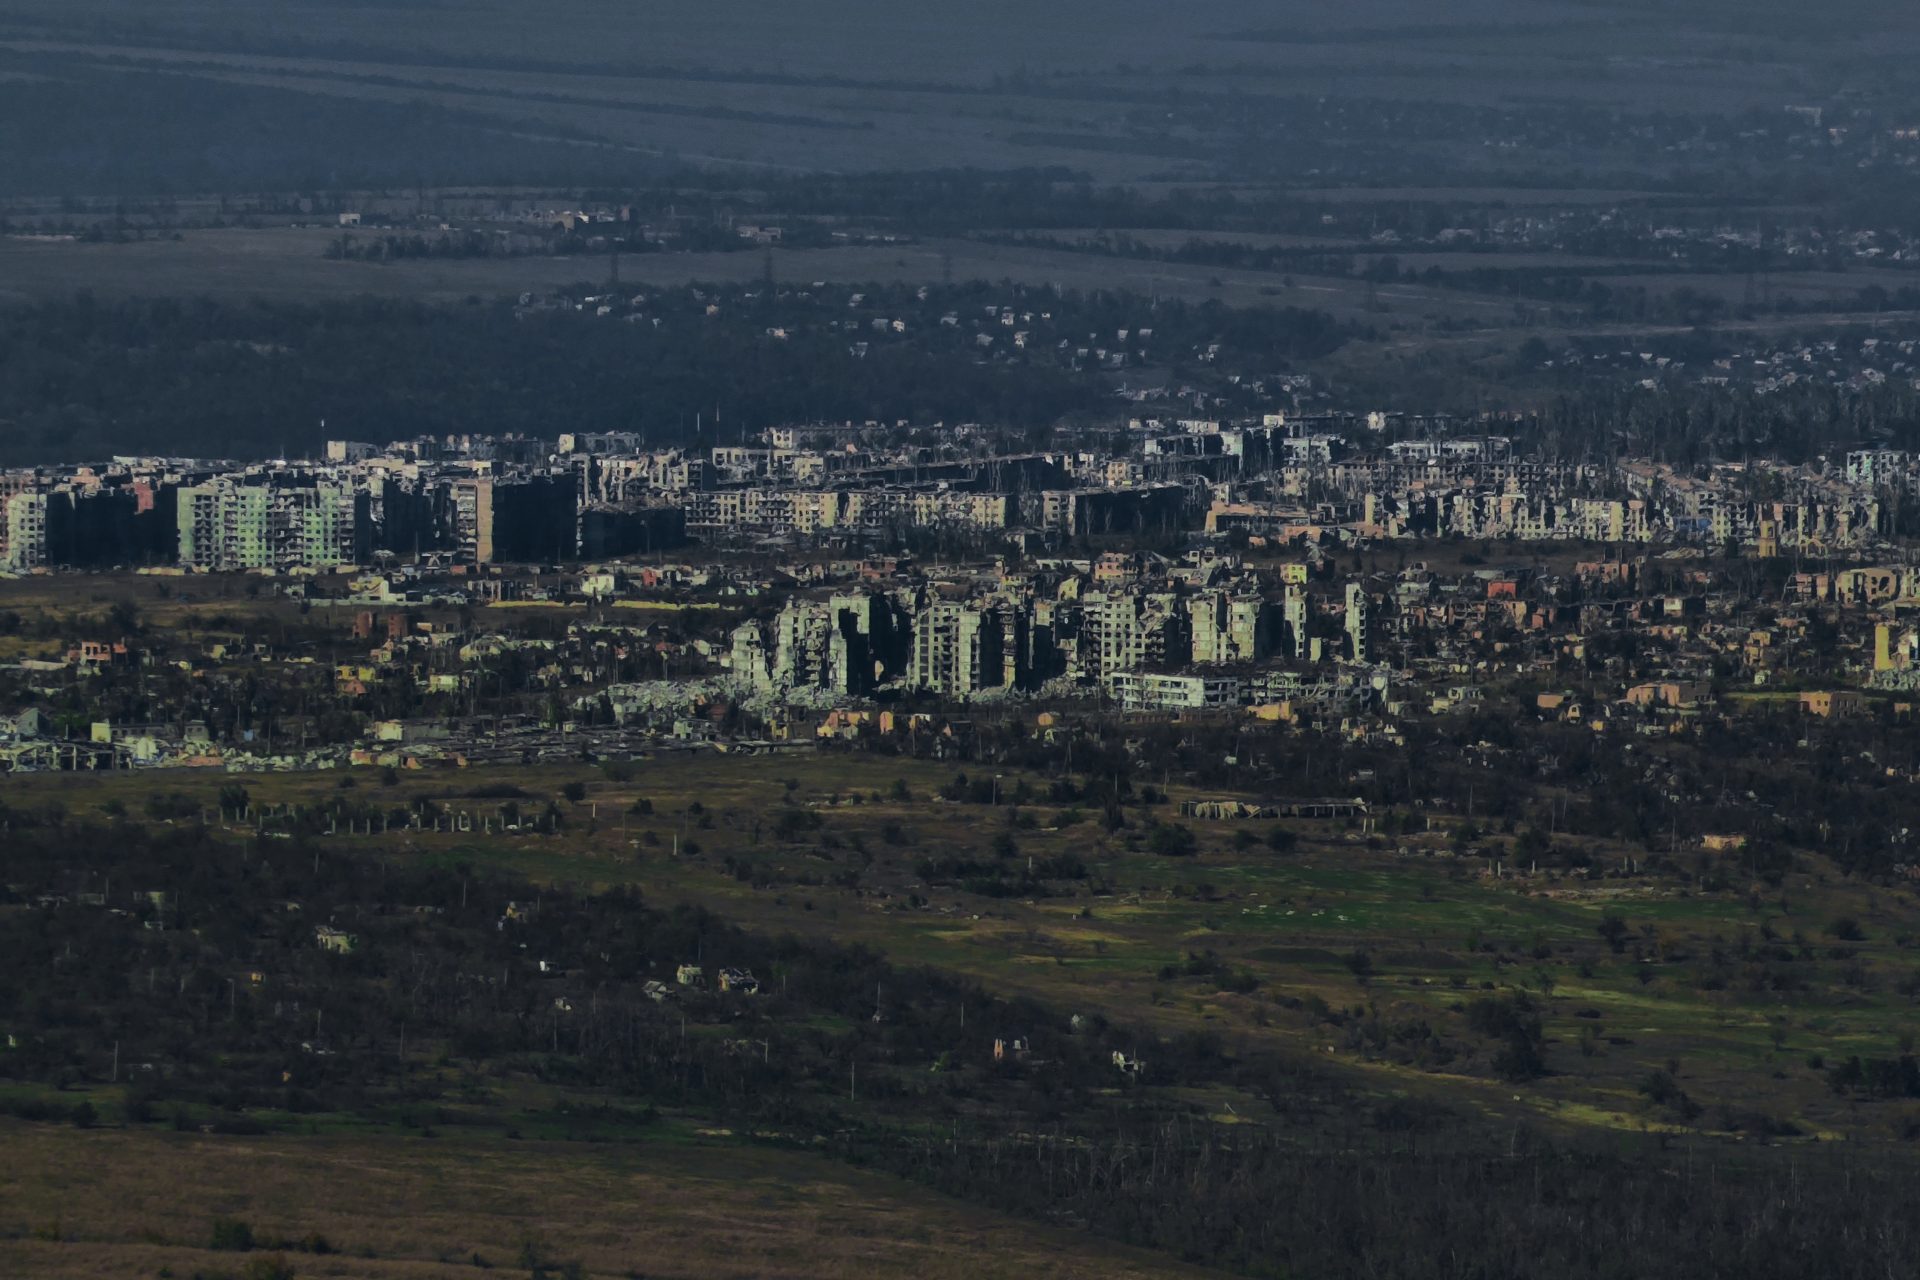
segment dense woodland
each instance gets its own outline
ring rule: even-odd
[[[1097,403],[1097,391],[1050,370],[993,369],[935,360],[906,350],[857,359],[838,338],[775,343],[736,323],[654,328],[602,323],[568,312],[521,320],[505,305],[445,309],[369,301],[343,304],[244,307],[168,302],[40,308],[6,313],[0,416],[14,422],[4,454],[9,462],[63,460],[138,450],[162,440],[177,455],[241,457],[315,448],[325,433],[380,441],[465,432],[526,433],[550,438],[588,422],[601,429],[643,429],[663,446],[693,440],[697,418],[726,435],[788,418],[971,417],[1033,425]]]
[[[677,288],[650,299],[649,310],[661,323],[632,324],[566,309],[523,313],[505,301],[443,308],[370,299],[310,305],[167,300],[112,303],[88,299],[0,311],[0,463],[57,462],[165,447],[176,455],[244,457],[315,448],[325,435],[379,441],[445,433],[522,433],[548,438],[582,428],[643,431],[661,446],[694,442],[700,425],[714,444],[777,422],[798,420],[979,421],[1024,430],[1115,408],[1106,379],[1064,367],[1050,349],[1016,361],[984,362],[967,331],[940,329],[944,310],[1022,297],[1079,337],[1152,322],[1157,342],[1176,352],[1209,341],[1269,369],[1337,349],[1350,332],[1321,313],[1290,310],[1246,312],[1111,294],[1078,295],[968,284],[935,291],[876,287],[870,305],[914,320],[908,340],[866,342],[831,328],[847,314],[844,289],[814,297],[727,289],[720,315],[706,314],[709,292]],[[786,340],[767,335],[781,324],[795,327]]]
[[[1052,329],[1086,338],[1152,322],[1153,345],[1176,377],[1271,376],[1333,353],[1359,333],[1320,312],[1190,305],[1117,292],[1082,294],[969,283],[925,291],[878,285],[865,290],[867,312],[910,318],[908,335],[865,343],[832,327],[846,314],[843,293],[683,288],[652,293],[646,309],[662,323],[629,324],[563,308],[524,314],[505,301],[442,307],[369,299],[317,304],[75,300],[0,311],[0,464],[50,463],[149,450],[157,440],[179,455],[255,457],[315,449],[325,434],[378,441],[459,432],[555,436],[582,425],[642,431],[659,446],[729,442],[769,424],[800,419],[994,422],[1037,446],[1055,423],[1110,421],[1126,407],[1111,397],[1112,377],[1041,345],[1012,359],[982,360],[967,329],[942,329],[940,315],[1011,299],[1053,315]],[[1595,462],[1629,455],[1690,464],[1759,454],[1799,461],[1870,442],[1920,449],[1920,394],[1900,379],[1852,390],[1810,383],[1765,395],[1736,385],[1614,386],[1591,380],[1539,380],[1527,394],[1537,411],[1502,421],[1497,429],[1557,457]],[[1461,383],[1457,403],[1422,401],[1421,410],[1472,411],[1470,383]],[[1226,402],[1256,408],[1245,387],[1218,383]],[[1699,337],[1662,342],[1659,349],[1698,355]],[[1200,364],[1194,350],[1218,343],[1216,362]],[[787,339],[768,337],[773,326],[791,327]]]

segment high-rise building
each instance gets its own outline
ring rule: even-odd
[[[1311,655],[1311,639],[1308,618],[1308,601],[1303,587],[1291,583],[1287,586],[1283,606],[1283,618],[1287,631],[1292,657],[1297,661],[1307,661]]]
[[[36,492],[40,486],[39,476],[31,471],[0,472],[0,557],[9,556],[9,532],[6,514],[7,506],[15,496]]]
[[[178,497],[179,562],[189,567],[213,571],[229,571],[271,567],[274,549],[270,535],[271,493],[265,485],[240,485],[225,479],[182,488]]]
[[[1090,594],[1084,602],[1080,666],[1082,675],[1098,678],[1112,672],[1187,660],[1193,648],[1189,618],[1178,597],[1166,594],[1144,594],[1133,590]]]
[[[1209,591],[1187,600],[1188,622],[1192,638],[1191,662],[1203,665],[1253,662],[1268,655],[1271,643],[1268,604],[1256,595],[1233,595],[1226,591]]]
[[[1362,664],[1371,661],[1367,597],[1360,583],[1348,583],[1346,591],[1345,629],[1348,641],[1348,655],[1353,662]]]
[[[863,696],[902,674],[911,655],[910,624],[892,598],[875,592],[858,592],[833,596],[827,604],[832,626],[828,652],[828,682],[837,691]]]
[[[456,557],[461,563],[476,565],[490,563],[495,559],[494,520],[494,482],[490,477],[457,480],[452,486],[453,545]]]
[[[223,479],[181,489],[177,501],[178,554],[181,564],[208,571],[239,571],[267,568],[346,566],[360,563],[368,557],[371,540],[370,502],[366,494],[345,484],[283,486],[241,483]]]
[[[559,473],[510,482],[485,476],[460,479],[451,484],[452,545],[457,559],[465,564],[563,562],[578,555],[580,490],[575,477]]]
[[[276,566],[333,567],[363,563],[371,551],[370,497],[347,484],[321,484],[310,487],[278,488],[270,491],[269,532],[273,545],[273,561]]]
[[[757,622],[745,622],[732,633],[732,666],[736,679],[752,692],[763,693],[818,689],[845,696],[865,696],[904,673],[912,650],[907,617],[892,598],[872,591],[836,595],[827,600],[790,600],[766,627]]]
[[[5,503],[6,549],[5,562],[8,568],[16,571],[29,570],[49,563],[48,526],[48,510],[51,499],[49,494],[42,492],[21,492],[7,499]]]
[[[923,607],[915,618],[910,682],[916,688],[955,697],[968,697],[987,687],[997,687],[1005,674],[1001,651],[1003,628],[997,611],[958,603],[938,602]]]

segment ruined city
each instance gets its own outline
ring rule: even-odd
[[[1843,1280],[1914,1275],[1920,1252],[1920,469],[1920,30],[1909,0],[1473,0],[972,3],[414,0],[7,0],[0,18],[0,1279],[525,1280]]]
[[[769,428],[752,445],[649,451],[630,433],[327,444],[323,459],[238,465],[155,458],[7,473],[5,561],[18,581],[135,582],[128,607],[13,663],[12,768],[271,762],[279,767],[498,755],[457,726],[515,715],[548,753],[610,728],[695,743],[856,738],[938,715],[1026,714],[1050,708],[1211,714],[1337,728],[1361,740],[1401,741],[1402,724],[1536,686],[1538,711],[1597,732],[1680,732],[1745,700],[1792,695],[1818,716],[1871,713],[1920,684],[1920,573],[1898,531],[1920,483],[1920,460],[1897,450],[1859,450],[1797,467],[1761,461],[1683,468],[1643,460],[1574,464],[1522,456],[1484,425],[1374,413],[1248,422],[1131,420],[1059,452],[997,455],[990,431],[841,424]],[[203,646],[138,625],[144,603],[214,596],[288,602],[312,636]],[[292,730],[161,672],[180,670],[221,683],[254,667],[331,704]],[[34,700],[138,672],[136,714],[61,734]]]

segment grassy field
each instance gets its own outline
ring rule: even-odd
[[[332,1252],[284,1252],[300,1277],[347,1276],[386,1280],[525,1273],[536,1260],[557,1270],[572,1261],[587,1275],[665,1278],[847,1276],[953,1278],[985,1275],[1150,1277],[1206,1274],[1147,1254],[979,1210],[808,1154],[745,1145],[722,1136],[670,1135],[636,1145],[373,1137],[235,1138],[140,1131],[78,1131],[0,1121],[0,1273],[41,1278],[232,1274],[248,1256],[209,1250],[216,1218],[244,1222],[262,1243],[324,1239]]]
[[[1894,1056],[1911,1035],[1920,907],[1912,893],[1846,883],[1814,862],[1775,888],[1752,886],[1731,866],[1728,890],[1713,893],[1676,880],[1527,875],[1498,835],[1459,857],[1443,831],[1372,838],[1339,822],[1285,822],[1300,843],[1283,855],[1264,846],[1268,823],[1193,822],[1198,856],[1166,858],[1140,848],[1139,833],[1153,819],[1178,820],[1170,805],[1116,833],[1047,805],[992,808],[937,799],[955,766],[834,755],[773,760],[714,757],[645,760],[630,781],[612,782],[588,767],[411,773],[389,788],[363,770],[348,798],[388,809],[423,794],[480,824],[504,802],[473,794],[510,783],[541,803],[569,780],[589,785],[561,836],[400,833],[353,838],[352,848],[455,864],[506,866],[540,881],[585,886],[637,884],[656,902],[698,901],[751,927],[869,943],[898,963],[932,965],[1066,1008],[1311,1052],[1370,1074],[1382,1088],[1448,1096],[1586,1126],[1641,1128],[1665,1123],[1642,1107],[1637,1088],[1655,1070],[1673,1070],[1701,1105],[1740,1109],[1763,1097],[1770,1115],[1806,1135],[1864,1132],[1889,1119],[1831,1095],[1821,1068],[1852,1054]],[[1091,877],[1034,900],[987,898],[922,883],[915,863],[946,854],[980,858],[1003,831],[1020,859],[1071,853],[1086,861]],[[1488,1078],[1482,1053],[1463,1029],[1463,1005],[1488,993],[1523,991],[1543,1010],[1552,1074],[1519,1091]],[[7,804],[61,803],[78,812],[118,801],[134,812],[155,788],[197,795],[210,810],[228,774],[18,777],[0,787]],[[317,806],[341,795],[337,775],[283,775],[246,780],[256,803]],[[1772,940],[1808,953],[1800,985],[1774,990],[1757,952]],[[1465,1046],[1463,1057],[1396,1053],[1391,1037],[1424,1025]],[[790,804],[819,815],[821,827],[787,842],[775,837],[772,817]],[[1251,991],[1183,971],[1197,954],[1216,972],[1251,974]],[[1596,931],[1609,914],[1626,921],[1626,943],[1613,952]],[[1838,918],[1858,920],[1865,938],[1841,945],[1828,931]],[[1617,865],[1624,851],[1584,842],[1596,865]],[[1711,1130],[1732,1122],[1711,1109],[1698,1123]],[[999,785],[1011,797],[1024,779],[1008,772]],[[630,812],[643,796],[652,814]]]
[[[689,0],[644,7],[592,3],[557,25],[501,0],[463,0],[453,21],[443,7],[388,3],[321,7],[210,0],[157,12],[118,0],[21,0],[0,17],[0,46],[49,65],[64,59],[363,102],[447,106],[528,138],[589,134],[600,148],[748,171],[1062,167],[1107,182],[1206,177],[1248,137],[1232,121],[1236,95],[1523,111],[1537,104],[1639,111],[1778,111],[1784,100],[1825,100],[1841,88],[1868,96],[1887,91],[1887,75],[1860,66],[1913,52],[1916,41],[1886,0],[1847,0],[1828,40],[1807,40],[1798,10],[1777,1],[1739,11],[1696,5],[1650,24],[1632,3],[1526,5],[1486,0],[1436,13],[1404,0],[1379,0],[1337,12],[1299,0],[1170,8],[1133,0],[1071,0],[1039,14],[996,3],[946,11],[843,0],[798,14],[765,0],[733,5],[723,25]],[[1459,182],[1497,188],[1508,159],[1481,151],[1470,137],[1458,151]],[[1328,187],[1327,175],[1309,162],[1287,164],[1285,137],[1259,140],[1299,186]],[[1508,177],[1554,178],[1567,158],[1542,151]],[[1369,173],[1365,186],[1442,180],[1423,171]],[[1167,108],[1213,102],[1197,115]]]
[[[718,99],[777,90],[823,108],[868,109],[850,90],[911,83],[937,89],[977,89],[1000,77],[1020,77],[1043,92],[1025,96],[1020,81],[995,85],[1010,103],[1044,111],[1054,82],[1114,92],[1150,79],[1198,87],[1225,81],[1242,90],[1431,99],[1475,104],[1545,99],[1671,110],[1778,104],[1783,76],[1815,78],[1868,46],[1886,55],[1914,45],[1886,0],[1849,0],[1836,11],[1832,39],[1808,40],[1797,9],[1778,0],[1755,6],[1695,5],[1651,25],[1631,3],[1519,5],[1509,0],[1480,0],[1439,13],[1406,0],[1379,0],[1338,11],[1296,0],[1167,9],[1139,0],[1072,0],[1037,14],[994,3],[961,10],[905,10],[873,0],[838,0],[802,15],[764,0],[734,6],[734,21],[716,26],[703,6],[682,0],[635,9],[590,3],[571,24],[544,23],[501,0],[467,0],[456,23],[435,10],[381,3],[317,15],[299,8],[206,0],[158,15],[117,0],[23,0],[9,8],[10,25],[20,37],[76,38],[163,51],[172,46],[298,63],[341,62],[349,52],[397,77],[441,80],[467,59],[489,58],[499,70],[574,75],[620,67],[637,80],[667,80],[696,71]]]
[[[278,593],[287,580],[244,574],[145,575],[110,571],[81,577],[36,575],[0,579],[0,613],[14,613],[27,624],[18,634],[0,635],[0,660],[61,657],[79,633],[117,634],[112,612],[131,608],[133,622],[153,634],[185,642],[196,657],[198,645],[303,628],[316,635],[329,633],[346,645],[356,614],[368,609],[383,614],[393,610],[358,604],[304,604]],[[681,616],[694,615],[701,623],[722,627],[737,609],[732,605],[628,600],[614,604],[619,624],[641,626]],[[607,612],[580,601],[507,601],[475,605],[473,613],[483,619],[533,613],[556,625]],[[456,623],[462,611],[445,605],[415,604],[404,611],[417,622]]]
[[[1489,379],[1488,394],[1511,395],[1506,363],[1517,344],[1536,333],[1552,344],[1580,337],[1644,336],[1693,332],[1683,324],[1551,322],[1548,303],[1405,283],[1374,286],[1359,279],[1120,258],[1060,248],[993,245],[967,239],[933,239],[897,246],[624,256],[619,264],[623,288],[640,289],[704,282],[752,284],[770,267],[782,284],[938,283],[948,277],[1092,292],[1115,289],[1191,302],[1216,301],[1238,307],[1301,306],[1374,331],[1376,339],[1352,341],[1325,365],[1330,376],[1380,384],[1417,399],[1424,378],[1458,376],[1463,363]],[[599,283],[609,270],[604,259],[573,256],[454,260],[415,259],[382,264],[328,259],[323,251],[338,231],[318,227],[276,226],[189,231],[180,238],[118,244],[0,236],[0,305],[67,298],[83,289],[101,297],[206,296],[224,300],[314,301],[379,296],[446,304]],[[1894,290],[1909,283],[1906,272],[1879,270],[1841,273],[1781,273],[1765,279],[1702,273],[1596,277],[1610,286],[1642,285],[1656,298],[1684,289],[1724,298],[1735,307],[1764,293],[1813,305],[1845,305],[1859,289],[1875,283]],[[1795,333],[1892,320],[1911,313],[1836,313],[1776,317],[1722,325],[1730,333]],[[1457,254],[1447,265],[1461,269],[1535,263],[1539,256]],[[1433,366],[1428,355],[1444,355],[1448,363]]]
[[[500,259],[412,260],[381,264],[327,259],[323,252],[339,231],[314,226],[192,231],[180,238],[120,244],[0,237],[0,303],[65,297],[84,289],[101,296],[207,296],[235,301],[256,297],[309,300],[373,295],[442,302],[544,291],[603,280],[609,267],[603,258],[532,256]],[[1300,306],[1327,310],[1345,319],[1388,325],[1399,318],[1505,323],[1513,317],[1510,301],[1408,285],[1389,285],[1370,292],[1363,282],[1336,278],[1110,258],[1069,251],[992,245],[966,240],[929,240],[909,245],[759,252],[626,255],[620,264],[624,287],[668,286],[694,282],[749,283],[762,279],[770,259],[776,280],[790,284],[938,283],[947,276],[1078,290],[1122,289],[1191,301],[1218,300],[1235,306]]]
[[[1576,272],[1620,268],[1633,262],[1571,253],[1460,249],[1440,251],[1395,251],[1392,247],[1357,243],[1356,238],[1227,230],[1173,230],[1161,228],[1105,228],[1097,229],[1045,229],[1029,233],[1066,244],[1097,244],[1131,241],[1158,251],[1177,251],[1195,242],[1253,249],[1290,249],[1340,252],[1350,255],[1360,269],[1379,257],[1393,257],[1404,270],[1423,270],[1436,266],[1446,270],[1470,270],[1481,267],[1563,269]],[[1430,197],[1437,202],[1449,202],[1449,197],[1436,191]],[[1659,262],[1644,262],[1643,267],[1659,267]]]
[[[385,264],[326,259],[323,250],[339,231],[319,228],[268,228],[192,232],[182,238],[121,245],[92,245],[75,242],[0,238],[0,300],[27,301],[90,289],[102,296],[205,296],[234,300],[258,297],[310,300],[370,295],[444,302],[555,289],[604,279],[609,267],[602,258],[532,256],[500,259],[422,260]],[[939,280],[939,251],[924,245],[886,249],[782,250],[773,254],[776,277],[785,282]],[[621,263],[621,281],[634,288],[702,281],[741,283],[761,278],[766,258],[757,252],[625,256]]]

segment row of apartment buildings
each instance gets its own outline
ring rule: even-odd
[[[1042,571],[980,579],[970,584],[860,590],[791,598],[775,615],[741,623],[730,636],[730,670],[742,692],[763,699],[867,697],[886,689],[933,694],[960,700],[998,693],[1032,692],[1058,680],[1088,686],[1108,685],[1126,702],[1147,676],[1196,668],[1250,667],[1275,656],[1306,664],[1371,662],[1371,601],[1355,583],[1338,602],[1309,594],[1303,582],[1287,583],[1279,600],[1268,599],[1258,578],[1219,560],[1200,583],[1172,575],[1100,584],[1096,572]]]
[[[452,437],[374,445],[330,441],[325,461],[238,466],[164,459],[119,459],[109,466],[0,473],[0,564],[11,570],[175,563],[199,570],[325,568],[369,563],[382,557],[464,564],[565,562],[669,549],[689,533],[709,542],[897,538],[909,530],[945,531],[988,542],[1035,531],[1049,540],[1186,533],[1316,543],[1447,538],[1751,545],[1763,555],[1869,548],[1900,532],[1904,494],[1920,494],[1920,461],[1899,450],[1856,450],[1837,465],[1793,466],[1763,462],[1685,469],[1648,462],[1572,463],[1522,456],[1497,435],[1372,444],[1369,427],[1344,420],[1268,420],[1242,426],[1206,421],[1134,424],[1103,447],[1006,456],[969,428],[934,433],[770,429],[764,445],[649,451],[632,432],[574,433],[555,444],[522,437]]]

